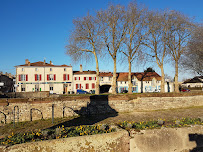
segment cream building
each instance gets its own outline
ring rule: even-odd
[[[16,66],[16,83],[17,85],[16,92],[27,92],[46,91],[50,91],[50,93],[62,94],[65,93],[70,93],[74,90],[72,88],[73,86],[73,77],[72,66],[65,65],[53,65],[51,61],[48,63],[39,61],[39,62],[30,63],[28,59],[25,59],[25,64]]]
[[[95,90],[96,84],[96,72],[94,71],[83,71],[82,66],[81,64],[80,67],[80,71],[75,71],[73,72],[74,76],[73,81],[74,79],[74,84],[73,89],[76,94],[77,90],[78,89],[82,89],[88,92],[90,92],[90,90]]]

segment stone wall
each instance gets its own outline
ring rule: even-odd
[[[117,152],[175,152],[173,151],[182,152],[199,152],[203,150],[203,126],[196,125],[191,127],[179,128],[168,128],[154,129],[142,130],[133,135],[129,136],[128,132],[124,130],[120,130],[117,132],[105,134],[101,134],[85,136],[74,137],[59,139],[50,140],[38,142],[35,142],[20,144],[8,147],[4,146],[0,146],[0,151],[3,152],[54,152],[80,152],[104,152],[108,151]]]
[[[30,99],[0,99],[0,124],[5,124],[5,116],[7,124],[8,123],[13,121],[15,116],[15,121],[19,120],[20,121],[26,121],[44,119],[52,118],[52,109],[54,112],[54,117],[65,117],[77,115],[107,114],[111,114],[111,116],[116,116],[118,112],[125,112],[149,110],[171,109],[174,108],[183,108],[195,106],[203,106],[203,95],[198,96],[176,97],[141,97],[136,99],[132,99],[121,96],[115,97],[101,96],[79,97],[78,96],[74,97],[58,98]]]
[[[10,147],[0,147],[0,151],[3,152],[96,152],[105,152],[109,151],[114,152],[128,152],[129,150],[129,137],[127,131],[118,131],[118,132],[103,134],[84,136],[74,137],[61,139],[49,140],[45,141],[28,143],[15,145]]]
[[[44,98],[49,97],[49,91],[41,91],[37,92],[11,92],[6,94],[8,97],[13,98]]]
[[[203,151],[203,126],[191,126],[193,127],[181,128],[163,128],[159,129],[145,130],[141,131],[141,133],[133,135],[135,137],[130,139],[130,152],[181,152],[199,152]]]

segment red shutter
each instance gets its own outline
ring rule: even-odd
[[[47,81],[49,81],[49,75],[47,73]]]
[[[86,89],[89,89],[89,84],[86,84]]]
[[[56,74],[54,74],[54,80],[56,80]]]
[[[26,81],[28,81],[28,75],[26,75]]]
[[[96,88],[95,87],[95,84],[93,82],[92,84],[92,89]]]
[[[89,77],[89,80],[91,80],[91,77]]]
[[[84,77],[84,80],[86,80],[86,77]]]
[[[76,76],[75,79],[76,81]]]
[[[80,81],[80,76],[79,79]]]
[[[35,74],[35,81],[37,81],[37,74]]]
[[[96,76],[95,79],[96,81]]]
[[[68,81],[69,79],[69,73],[68,75]]]
[[[81,83],[80,85],[80,90],[81,88]]]
[[[66,75],[65,74],[63,76],[65,82],[66,78]]]
[[[41,80],[41,73],[40,75],[40,82]]]
[[[76,89],[78,89],[78,84],[76,84]]]
[[[19,75],[19,81],[21,81],[21,75]]]

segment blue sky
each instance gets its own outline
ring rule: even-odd
[[[65,53],[65,46],[70,33],[73,27],[72,20],[78,17],[81,17],[87,14],[87,12],[94,13],[94,11],[107,8],[109,3],[116,3],[127,5],[131,0],[59,0],[0,0],[0,71],[7,72],[15,74],[15,70],[14,66],[24,64],[26,58],[32,62],[43,61],[45,57],[47,62],[52,61],[55,65],[67,64],[71,64],[74,70],[79,70],[79,65],[81,62],[74,64],[71,60]],[[195,17],[195,21],[202,22],[203,20],[203,1],[201,0],[137,0],[138,3],[142,3],[151,9],[162,9],[166,8],[178,10],[192,17]],[[106,70],[113,71],[113,62],[109,56],[109,61],[100,62],[100,70]],[[135,72],[144,70],[148,66],[153,66],[160,75],[160,71],[158,67],[150,63],[144,66],[133,65],[133,71]],[[172,64],[165,65],[165,72],[172,77],[174,77],[174,68]],[[83,62],[83,70],[95,70],[95,63],[86,64],[86,62]],[[123,63],[117,65],[117,72],[128,71],[127,65]],[[180,75],[180,79],[190,77],[190,75],[182,72]]]

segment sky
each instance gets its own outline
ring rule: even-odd
[[[102,9],[106,9],[110,3],[121,4],[127,6],[130,0],[0,0],[0,71],[11,73],[15,75],[15,67],[13,66],[24,64],[26,58],[31,62],[43,61],[45,58],[47,63],[51,60],[55,65],[60,65],[65,64],[73,66],[73,70],[79,70],[79,65],[83,63],[83,70],[95,70],[95,62],[90,63],[84,62],[73,63],[70,57],[65,54],[66,50],[65,49],[70,33],[73,28],[72,20],[84,16],[89,12],[92,14],[96,11]],[[164,9],[166,8],[180,11],[191,17],[195,17],[196,22],[203,22],[203,0],[137,0],[138,3],[143,4],[150,9]],[[113,62],[109,55],[105,60],[99,60],[100,71],[113,71]],[[149,66],[153,67],[155,71],[161,74],[159,69],[155,64],[149,63],[144,65],[133,64],[132,69],[133,72],[141,72]],[[165,73],[173,78],[174,76],[174,65],[171,63],[166,63],[165,67]],[[117,70],[119,72],[128,72],[128,64],[122,63],[118,61]],[[194,76],[184,71],[179,74],[179,80],[180,80]]]

